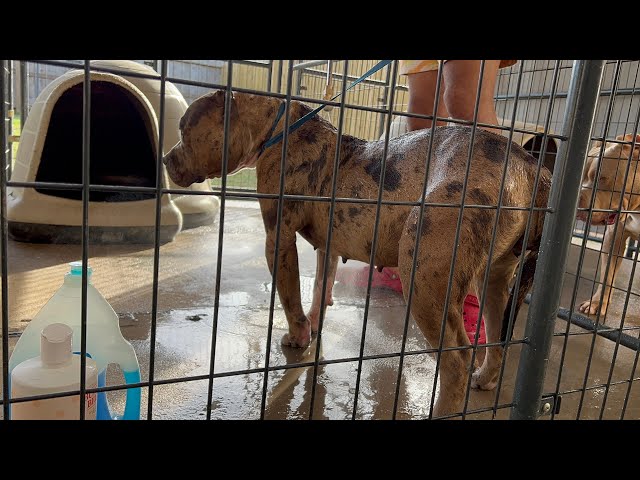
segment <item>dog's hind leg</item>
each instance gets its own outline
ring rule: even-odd
[[[414,319],[432,348],[439,348],[445,301],[454,246],[457,213],[447,208],[427,207],[422,227],[411,310]],[[464,328],[462,313],[464,300],[473,279],[480,268],[483,258],[473,246],[477,241],[477,233],[465,226],[474,213],[465,212],[458,247],[459,251],[453,275],[448,312],[446,317],[442,347],[468,347],[470,343]],[[440,360],[439,395],[433,410],[434,417],[461,412],[467,381],[471,368],[471,350],[467,348],[459,350],[446,350],[441,353]],[[414,245],[417,228],[418,207],[415,207],[408,218],[399,245],[399,267],[405,298],[407,300]]]
[[[316,274],[314,283],[312,304],[307,316],[311,324],[311,330],[313,334],[318,331],[320,315],[322,288],[324,278],[324,273],[325,251],[318,249],[317,254]],[[332,291],[336,273],[338,260],[338,256],[331,256],[329,260],[326,290],[325,293],[325,312],[327,306],[333,305]]]
[[[500,339],[505,309],[509,296],[509,282],[517,265],[517,257],[509,254],[493,264],[490,269],[483,314],[485,321],[487,343],[499,343]],[[473,373],[471,387],[484,390],[492,390],[497,385],[499,372],[503,356],[503,346],[487,347],[482,366]],[[478,276],[478,291],[481,291],[484,274]]]

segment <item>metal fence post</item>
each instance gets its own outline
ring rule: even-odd
[[[2,380],[3,420],[9,420],[9,374],[8,370],[9,356],[9,347],[8,336],[9,332],[8,311],[8,271],[7,248],[8,238],[6,225],[7,205],[7,199],[6,192],[8,151],[7,132],[6,124],[7,118],[6,98],[7,88],[6,84],[7,78],[6,68],[7,60],[0,60],[0,116],[2,128],[0,132],[0,247],[1,301],[2,317],[1,321],[2,353]]]
[[[20,76],[19,74],[20,82],[20,126],[21,136],[25,124],[28,112],[29,97],[28,96],[28,81],[27,62],[23,61],[20,61]]]
[[[561,292],[560,286],[563,280],[573,228],[582,173],[596,109],[605,60],[574,61],[564,118],[563,134],[567,139],[561,146],[554,169],[552,186],[548,204],[552,212],[546,216],[532,295],[525,332],[525,342],[522,348],[514,392],[514,405],[511,411],[511,419],[536,419],[539,415],[545,374]]]

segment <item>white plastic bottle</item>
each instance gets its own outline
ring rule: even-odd
[[[11,376],[11,396],[15,398],[78,390],[80,389],[81,357],[72,353],[72,342],[73,330],[63,323],[53,323],[44,328],[41,334],[41,356],[24,361],[15,367]],[[19,420],[76,420],[80,418],[79,394],[63,397],[14,403],[12,405],[12,419]],[[87,357],[86,362],[86,388],[97,388],[98,372],[96,362]],[[86,393],[85,398],[85,420],[95,420],[97,409],[97,393]]]
[[[86,351],[98,366],[98,387],[106,387],[107,365],[116,364],[121,367],[126,385],[140,382],[140,369],[135,352],[131,344],[125,340],[120,330],[118,316],[113,309],[91,282],[92,269],[88,265],[86,343]],[[82,262],[72,262],[61,286],[34,317],[23,332],[15,346],[9,362],[9,376],[13,375],[13,369],[20,363],[39,354],[39,336],[43,328],[53,323],[64,323],[73,329],[73,352],[81,352]],[[115,415],[111,412],[105,392],[98,393],[97,420],[126,419],[138,420],[140,416],[141,390],[138,386],[126,389],[126,402],[123,416]]]

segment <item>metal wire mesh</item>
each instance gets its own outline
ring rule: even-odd
[[[10,182],[4,169],[0,183],[2,198],[2,284],[3,418],[8,419],[8,370],[9,340],[20,332],[10,315],[12,250],[7,237],[6,188],[11,187],[82,190],[82,257],[85,265],[97,255],[127,254],[126,250],[106,249],[88,243],[90,191],[146,192],[155,194],[155,236],[145,272],[150,279],[144,291],[150,294],[148,336],[135,347],[148,349],[148,362],[141,383],[87,389],[83,376],[79,392],[114,391],[143,386],[148,419],[176,415],[163,395],[199,398],[194,418],[431,418],[437,396],[439,363],[442,355],[461,347],[444,347],[444,321],[439,345],[425,345],[412,322],[409,307],[400,307],[403,321],[391,348],[374,348],[371,338],[380,328],[379,316],[384,308],[376,299],[371,286],[381,207],[388,205],[426,206],[423,201],[390,201],[382,195],[391,123],[406,111],[407,89],[394,67],[382,69],[353,90],[345,93],[346,87],[378,61],[152,61],[161,85],[158,146],[163,144],[165,82],[174,83],[189,102],[212,89],[224,89],[228,113],[232,91],[280,98],[286,102],[285,131],[291,101],[330,105],[320,114],[343,133],[371,141],[386,136],[378,198],[336,198],[340,144],[330,159],[335,168],[331,193],[319,196],[285,192],[287,133],[283,138],[278,193],[258,193],[254,169],[227,176],[226,160],[230,119],[226,113],[222,178],[212,182],[212,191],[187,191],[163,187],[161,149],[156,150],[155,187],[125,187],[89,184],[90,105],[91,89],[84,87],[83,183]],[[308,352],[293,354],[274,342],[275,334],[285,323],[275,298],[278,261],[261,291],[256,290],[237,305],[226,303],[244,287],[228,275],[240,257],[233,252],[243,235],[256,236],[256,223],[235,223],[235,215],[255,216],[253,206],[232,203],[236,200],[277,199],[275,253],[279,252],[283,207],[291,202],[327,204],[330,219],[342,203],[375,206],[376,214],[368,283],[363,302],[338,304],[358,316],[356,348],[329,355],[322,348],[336,343],[334,310],[323,311],[327,281],[322,284],[320,334]],[[610,322],[605,315],[595,315],[592,329],[577,327],[577,308],[589,288],[593,294],[597,281],[595,269],[582,270],[587,263],[599,263],[599,241],[604,236],[603,227],[585,229],[585,222],[576,221],[560,306],[570,307],[565,319],[557,321],[552,348],[554,359],[544,387],[545,395],[564,398],[560,413],[551,412],[551,418],[637,418],[637,404],[633,398],[638,349],[629,356],[627,336],[638,338],[633,307],[636,294],[633,282],[638,252],[624,262],[625,277],[613,290],[622,308]],[[504,135],[530,152],[538,162],[538,173],[545,162],[554,162],[565,138],[562,134],[573,61],[522,61],[499,72],[495,101]],[[203,230],[216,253],[214,260],[198,265],[198,260],[189,260],[192,270],[205,269],[210,283],[187,287],[173,280],[161,261],[170,245],[161,245],[162,197],[174,192],[190,196],[213,195],[222,200],[216,226]],[[173,376],[164,347],[172,344],[162,329],[172,305],[162,299],[164,281],[185,292],[183,304],[190,302],[188,289],[205,289],[212,308],[195,308],[211,312],[210,340],[199,354],[197,367]],[[591,140],[611,140],[624,133],[637,134],[639,113],[637,93],[638,61],[607,61]],[[470,345],[473,359],[492,347],[505,346],[497,389],[480,402],[474,402],[469,371],[463,411],[450,415],[465,418],[505,418],[513,404],[513,382],[503,380],[517,367],[514,357],[527,342],[522,318],[509,342]],[[2,118],[9,120],[15,91],[25,91],[24,79],[31,99],[61,72],[84,67],[87,86],[90,70],[133,76],[137,74],[97,68],[80,61],[20,62],[20,75],[9,76],[12,67],[5,60],[2,71]],[[522,210],[530,214],[547,209],[532,205],[511,208],[500,201],[495,205],[443,203],[427,204],[427,208],[446,207],[459,210],[455,245],[460,235],[464,210],[496,210],[489,254],[491,259],[500,212]],[[242,349],[233,342],[235,334],[226,317],[229,307],[238,314],[237,322],[258,322],[253,332],[260,340]],[[10,122],[6,120],[2,138],[3,166],[12,165]],[[260,324],[250,304],[260,298],[267,303],[268,318]],[[443,301],[446,317],[456,261],[455,252],[448,274],[448,289]],[[82,319],[86,325],[86,272],[83,273]],[[391,398],[390,407],[376,407],[375,393]],[[414,255],[409,289],[412,296],[417,259]],[[605,348],[600,340],[608,333],[616,339]],[[637,212],[636,208],[619,205],[618,214]],[[633,162],[627,162],[626,177],[634,178]],[[31,104],[21,92],[23,116]],[[489,269],[483,273],[483,293],[488,289]],[[228,360],[235,349],[246,362]],[[623,251],[609,253],[607,266],[616,256],[624,258]],[[457,121],[472,126],[472,132],[485,125],[474,122]],[[283,407],[275,399],[289,397],[290,405]],[[328,101],[330,94],[344,92],[337,101]],[[326,251],[330,251],[332,229],[328,230]],[[263,256],[247,246],[245,255]],[[233,402],[239,391],[246,397],[242,402]],[[467,180],[473,152],[467,157]],[[480,313],[484,308],[484,294],[480,294]],[[303,388],[302,401],[293,391]],[[517,289],[523,263],[515,278]],[[205,274],[192,274],[196,282]],[[426,189],[428,168],[422,183]],[[376,308],[373,322],[369,311]]]

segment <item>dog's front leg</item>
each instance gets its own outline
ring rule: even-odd
[[[600,276],[601,284],[596,291],[590,300],[583,302],[580,306],[580,311],[589,314],[595,314],[600,310],[601,315],[605,315],[607,310],[610,298],[612,285],[617,271],[622,262],[623,249],[626,242],[630,235],[628,231],[625,227],[625,223],[621,222],[617,227],[614,239],[614,230],[617,225],[611,225],[607,226],[601,250],[600,269]],[[605,279],[605,273],[607,266],[610,250],[614,256]],[[604,295],[601,294],[604,287]],[[613,249],[610,248],[613,243]],[[599,301],[602,297],[602,303]]]
[[[322,289],[322,285],[325,277],[324,273],[325,251],[317,249],[317,259],[316,274],[314,284],[312,305],[307,316],[310,321],[312,334],[318,331],[320,315]],[[326,291],[325,292],[325,312],[327,306],[333,306],[332,291],[336,273],[338,260],[338,256],[331,256],[329,260]]]
[[[295,239],[295,234],[289,235],[282,232],[278,255],[279,262],[276,283],[277,289],[289,326],[289,333],[284,335],[282,339],[282,344],[294,347],[305,347],[309,344],[311,335],[310,322],[304,314],[301,303],[298,261],[298,257]],[[267,235],[265,254],[270,271],[273,275],[275,260],[275,232]]]

